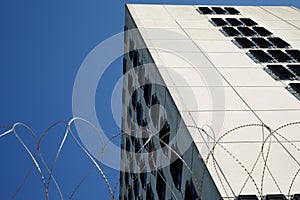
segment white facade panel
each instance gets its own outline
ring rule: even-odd
[[[250,68],[220,68],[219,70],[224,77],[230,84],[231,86],[236,87],[259,87],[263,86],[270,87],[284,87],[285,85],[281,82],[279,81],[277,82],[269,75],[262,69]]]
[[[211,28],[211,29],[192,28],[191,28],[187,28],[189,29],[185,29],[185,31],[191,39],[196,40],[216,41],[226,41],[230,40],[230,38],[226,38],[219,30]]]
[[[135,22],[137,25],[138,26],[144,28],[160,28],[171,29],[175,29],[180,28],[178,24],[174,21],[172,20],[160,19],[161,20],[154,19],[136,19]]]
[[[293,25],[299,29],[300,27],[300,19],[299,21],[300,17],[299,15],[298,18],[295,20],[290,20],[287,22]]]
[[[287,20],[299,20],[300,18],[300,14],[299,10],[294,8],[295,7],[281,6],[267,6],[263,8],[270,13],[271,13],[281,19],[286,21]]]
[[[148,47],[151,48],[156,48],[160,50],[163,50],[173,52],[198,52],[199,50],[192,40],[175,40],[177,41],[169,40],[151,40],[153,46]]]
[[[256,6],[239,6],[237,7],[236,7],[241,13],[244,16],[246,16],[252,19],[257,21],[262,20],[268,20],[272,21],[280,19],[278,17],[269,12],[266,12],[264,8]]]
[[[189,86],[191,87],[195,86],[208,87],[223,87],[228,86],[228,83],[224,80],[216,69],[212,68],[203,68],[198,67],[194,68],[174,68],[160,69],[161,73],[164,69],[168,73],[172,80],[172,84],[171,84],[167,86],[185,87]],[[215,77],[218,77],[219,81],[214,81]]]
[[[185,5],[180,6],[178,5],[167,5],[169,6],[164,6],[165,8],[172,17],[176,20],[187,20],[191,19],[198,20],[205,19],[205,17],[200,15],[196,12],[193,11],[195,11],[194,7]]]
[[[196,20],[181,20],[183,19],[176,20],[179,25],[184,29],[190,29],[194,28],[195,30],[195,28],[200,29],[208,29],[213,28],[213,25],[208,22],[206,18],[202,18],[204,19]]]
[[[144,37],[145,39],[152,40],[163,40],[161,39],[168,40],[182,40],[189,39],[188,37],[182,29],[168,29],[168,31],[164,30],[166,29],[156,28],[141,28],[139,30]]]
[[[270,30],[272,31],[273,30],[282,30],[280,29],[287,30],[296,30],[298,29],[294,26],[288,23],[287,22],[280,19],[276,20],[260,20],[259,23],[261,26],[265,27]]]
[[[226,41],[213,41],[199,40],[195,40],[195,42],[202,51],[205,52],[210,53],[208,52],[221,53],[237,53],[244,52],[245,54],[245,50],[239,49],[237,46],[230,42]],[[221,46],[222,48],[219,47]]]
[[[289,93],[285,88],[281,87],[236,87],[237,92],[241,95],[241,96],[250,106],[253,110],[274,110],[295,109],[300,109],[300,105],[299,100]]]
[[[213,64],[218,68],[237,68],[254,67],[261,68],[261,65],[257,64],[248,56],[244,53],[242,52],[240,53],[207,53],[207,55],[210,59]]]

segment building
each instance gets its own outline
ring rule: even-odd
[[[299,199],[300,187],[300,81],[300,10],[294,7],[240,6],[167,5],[147,5],[127,4],[126,10],[124,46],[123,117],[122,156],[120,180],[120,199],[232,199]]]

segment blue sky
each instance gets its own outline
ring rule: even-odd
[[[30,126],[38,135],[53,123],[59,120],[69,120],[72,116],[72,95],[73,85],[77,71],[84,59],[92,49],[102,41],[122,31],[124,24],[124,6],[127,1],[121,0],[116,1],[92,0],[88,1],[78,0],[49,1],[27,0],[1,0],[0,5],[0,64],[1,68],[0,79],[1,98],[0,103],[0,125],[11,125],[18,121],[23,122]],[[21,146],[12,135],[0,138],[0,199],[9,199],[14,193],[30,165],[28,157],[24,152]],[[78,148],[72,140],[67,140],[66,145],[55,169],[57,179],[61,185],[64,197],[68,198],[73,189],[92,165]],[[121,75],[122,66],[120,60],[116,60],[109,68],[103,79],[99,84],[96,97],[98,116],[107,133],[118,133],[118,128],[112,119],[110,107],[110,94],[114,84]],[[293,5],[300,8],[300,0],[225,0],[202,1],[182,0],[136,0],[129,3],[145,3],[200,4],[253,5]],[[103,180],[97,172],[93,170],[82,186],[74,196],[74,199],[95,199],[99,196],[103,199],[109,199],[108,193]],[[16,199],[43,199],[43,187],[35,169]],[[45,155],[49,161],[53,158],[55,151],[63,134],[64,126],[55,128],[43,143]],[[116,181],[119,175],[117,171],[106,168],[109,179],[112,183]],[[24,129],[20,128],[21,135],[29,145],[33,143]],[[51,185],[50,199],[58,199],[57,193]]]

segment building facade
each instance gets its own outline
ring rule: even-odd
[[[297,199],[300,192],[300,136],[299,132],[300,116],[300,11],[293,7],[221,6],[181,5],[154,5],[126,4],[123,69],[124,74],[123,85],[122,146],[120,182],[120,199],[266,199]]]

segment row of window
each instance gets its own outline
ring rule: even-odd
[[[297,80],[300,75],[300,65],[286,65],[286,67],[285,67],[282,65],[267,65],[266,68],[263,68],[276,80]]]
[[[236,9],[232,7],[198,7],[198,11],[202,14],[207,15],[207,14],[211,15],[214,14],[227,15],[225,14],[232,15],[237,15],[241,13]]]
[[[247,37],[252,36],[258,36],[263,37],[272,36],[272,33],[263,27],[258,27],[258,26],[256,27],[251,27],[253,28],[245,27],[223,27],[219,30],[227,37],[234,37],[243,36]]]
[[[139,192],[140,188],[139,179],[141,182],[142,188],[147,190],[146,191],[146,199],[153,199],[154,197],[153,191],[149,191],[150,188],[151,190],[151,185],[147,183],[147,187],[146,189],[147,173],[141,173],[138,175],[133,173],[123,172],[121,174],[122,177],[124,174],[124,179],[125,183],[129,184],[129,175],[130,173],[133,180],[133,188],[129,187],[127,197],[130,199],[133,195],[137,197],[139,196]],[[156,188],[157,194],[159,199],[165,199],[166,191],[166,185],[165,181],[166,179],[162,170],[163,169],[161,169],[157,171],[156,178]],[[180,165],[175,165],[171,168],[172,164],[170,167],[170,172],[174,180],[174,175],[175,173],[177,182],[173,182],[178,190],[182,189],[181,188],[181,180],[182,168],[182,164],[178,164]],[[184,199],[191,199],[189,198],[190,196],[192,191],[188,191],[190,190],[194,188],[195,187],[190,187],[192,186],[188,180],[187,182],[188,186],[186,186],[185,190],[185,194],[186,198]],[[177,174],[180,174],[180,181],[178,178]],[[197,195],[196,191],[193,192],[195,193],[193,196]],[[176,167],[180,169],[173,168]],[[125,197],[126,199],[126,194]]]
[[[240,48],[280,48],[289,48],[290,46],[291,45],[278,37],[270,37],[266,38],[258,37],[253,37],[249,38],[243,37],[235,37],[232,41]]]
[[[272,36],[272,33],[263,27],[258,27],[258,26],[256,27],[251,27],[253,28],[245,27],[223,27],[219,30],[227,37],[232,37],[243,36],[247,37],[252,36],[256,36],[265,37]]]
[[[170,160],[171,162],[169,170],[170,173],[175,186],[178,190],[181,190],[181,186],[183,169],[183,163],[174,152],[173,153],[172,151]],[[123,176],[125,183],[129,183],[129,174],[133,181],[133,190],[128,191],[129,193],[132,192],[137,196],[138,196],[138,192],[140,188],[139,181],[137,180],[141,180],[141,185],[144,190],[146,185],[147,179],[147,173],[133,174],[135,173],[122,172],[121,175]],[[155,174],[157,183],[156,184],[156,189],[159,199],[164,199],[165,195],[166,189],[165,177],[162,170],[160,170]],[[185,191],[189,190],[193,190],[193,186],[189,185],[188,188],[186,185]],[[172,147],[174,151],[178,153],[178,151],[177,147],[173,145]],[[192,194],[189,191],[189,195],[188,194],[186,199],[190,199],[191,198],[187,198]],[[127,145],[131,145],[129,144],[129,140],[126,140]],[[196,191],[192,196],[196,196],[197,195]],[[153,196],[148,193],[149,197]],[[148,190],[148,185],[146,190]]]
[[[165,147],[165,144],[169,144],[170,136],[170,132],[171,130],[168,121],[161,119],[161,121],[165,122],[164,126],[159,130],[159,134],[160,144],[162,148]],[[131,143],[129,137],[126,137],[125,142],[125,150],[129,152],[131,151],[131,146],[135,147],[135,153],[136,153],[141,149],[141,145],[139,141],[139,138],[137,138],[133,136],[131,136]],[[155,151],[154,150],[154,145],[152,140],[151,140],[145,145],[145,149],[149,152]],[[149,137],[143,137],[142,140],[143,141],[143,145],[147,142],[148,138]],[[124,148],[124,145],[121,146]],[[166,148],[165,148],[166,150],[168,149]]]
[[[300,62],[300,52],[299,50],[291,49],[283,51],[278,49],[274,49],[263,51],[265,50],[258,49],[260,50],[249,50],[247,53],[248,56],[252,58],[255,62],[264,63],[269,63],[284,62],[289,63],[296,62]]]
[[[249,18],[211,18],[210,21],[213,25],[218,27],[229,26],[245,26],[250,27],[259,25],[256,22]]]
[[[132,107],[136,113],[136,117],[133,119],[136,120],[138,126],[143,127],[144,127],[148,125],[148,120],[150,119],[144,118],[144,109],[147,107],[144,107],[142,103],[139,101],[138,100],[138,92],[136,91],[132,93],[131,101]],[[155,105],[160,103],[160,102],[156,94],[151,95],[150,92],[144,91],[144,96],[146,104],[147,105]],[[154,124],[154,126],[157,126],[158,120],[157,115],[158,117],[158,109],[152,108],[151,113],[151,118]],[[129,112],[131,119],[133,116],[131,109],[129,107]],[[151,102],[150,100],[151,98]]]
[[[186,181],[185,188],[185,193],[184,200],[198,200],[199,198],[199,197],[197,193],[194,185],[192,180],[188,181]]]

